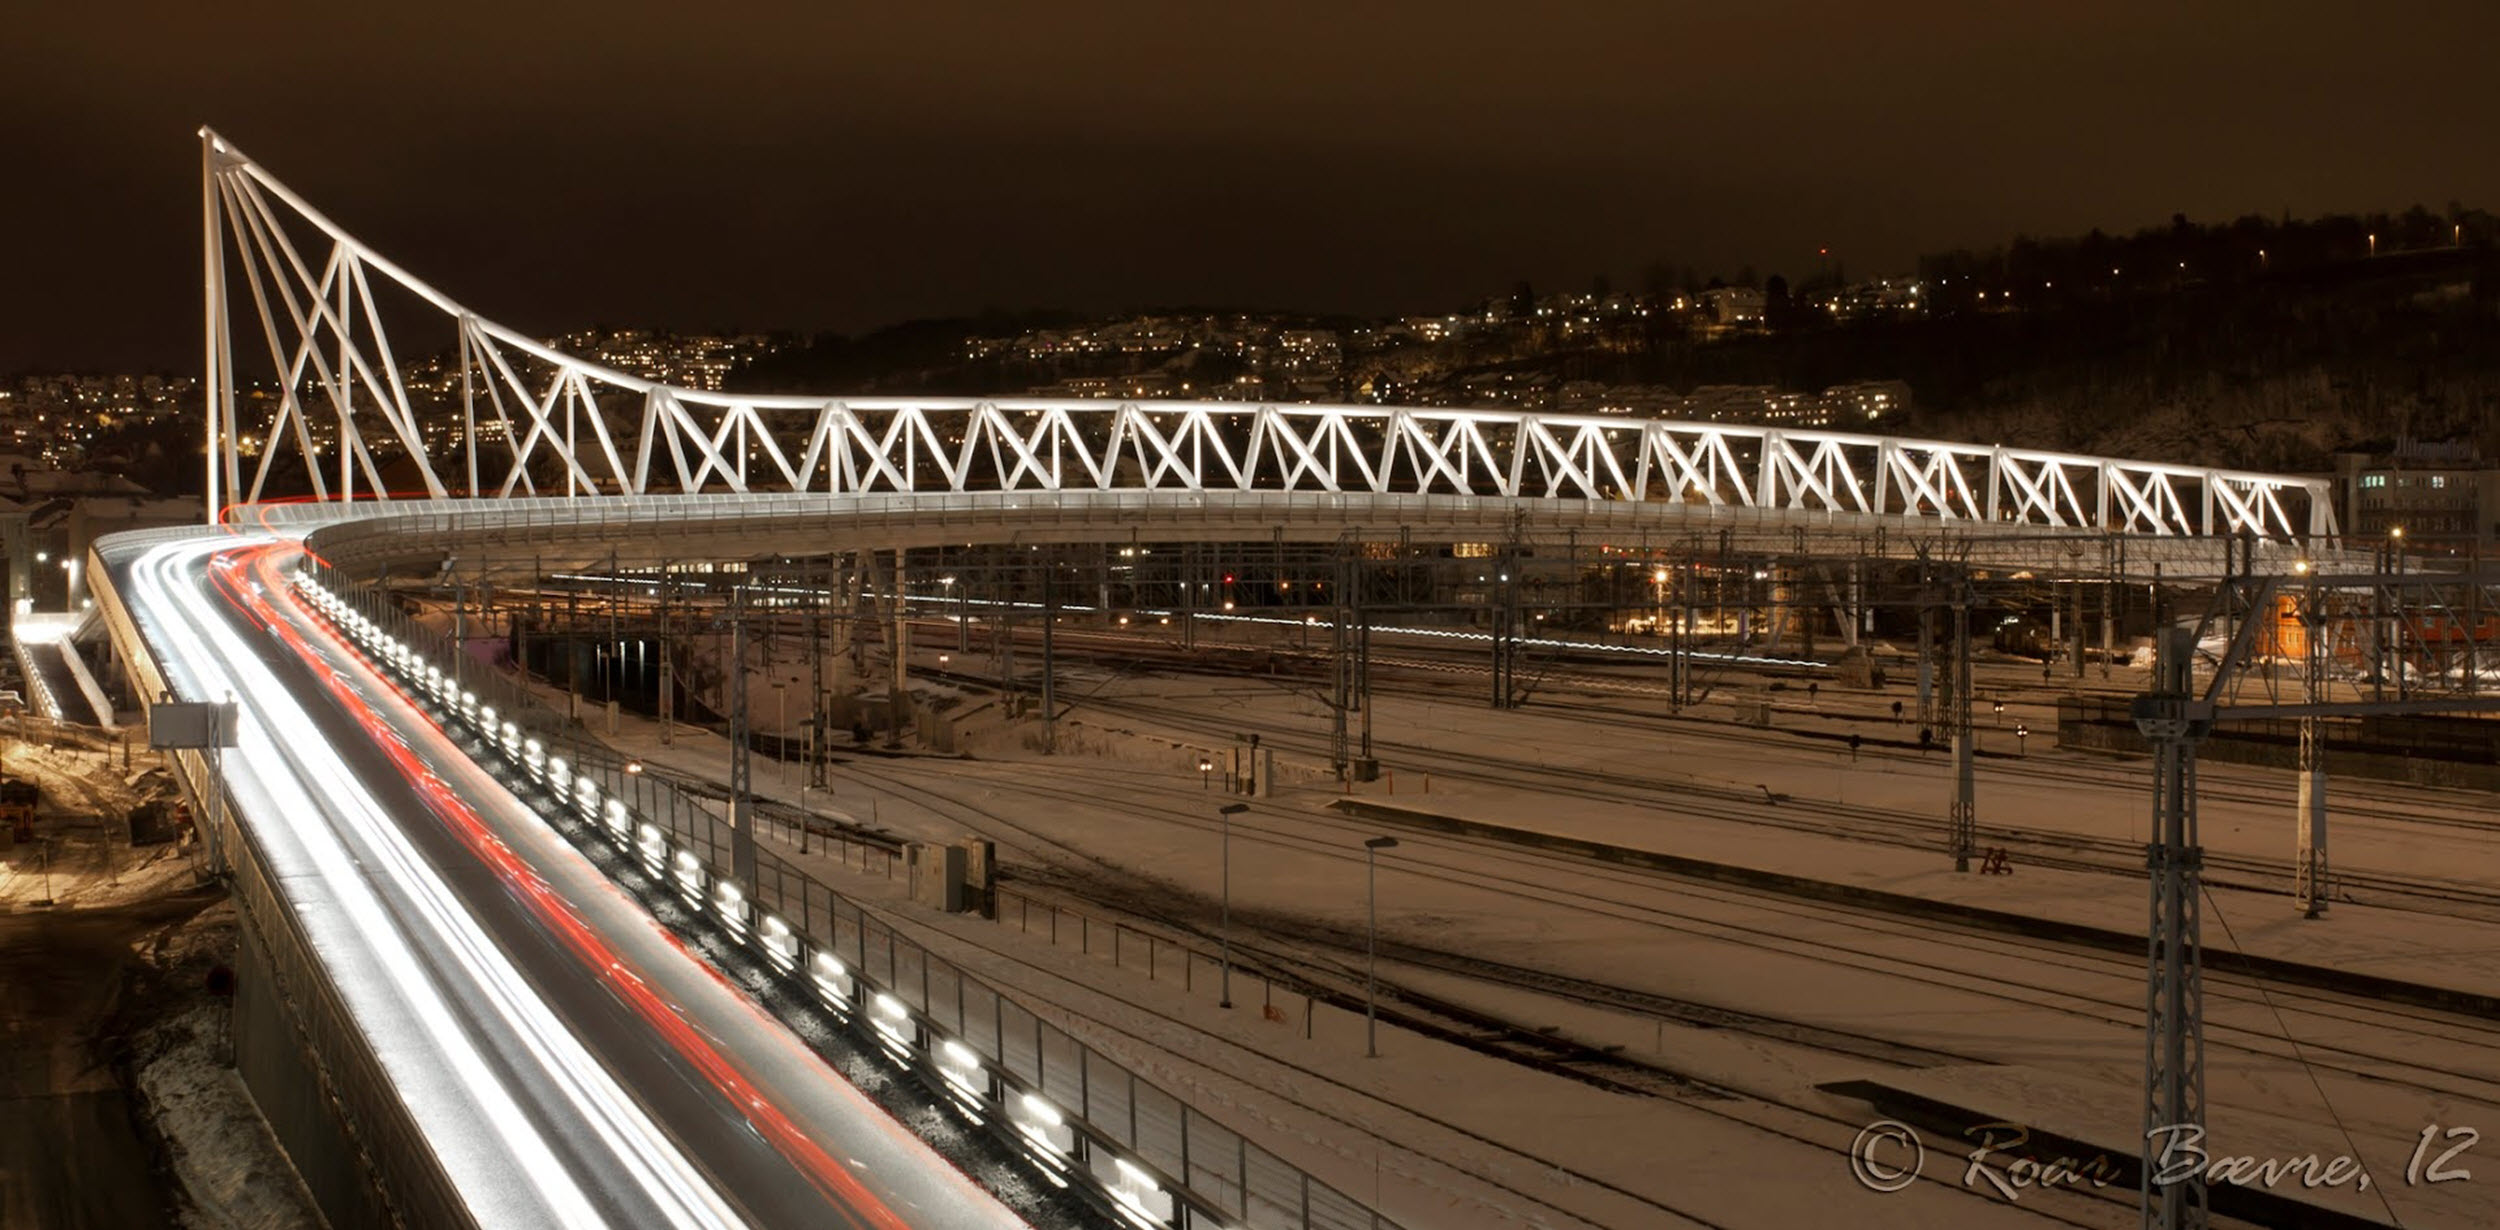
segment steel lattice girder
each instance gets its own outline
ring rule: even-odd
[[[2055,529],[2153,536],[2251,535],[2269,541],[2321,541],[2336,531],[2324,480],[1845,432],[1480,409],[1016,398],[920,399],[745,395],[673,387],[584,360],[473,313],[356,240],[223,140],[203,129],[212,418],[211,500],[260,501],[278,460],[291,452],[319,499],[389,498],[381,468],[393,456],[409,457],[428,496],[1041,492],[1068,491],[1264,491],[1561,498],[1912,517],[1976,528]],[[460,355],[458,415],[428,418],[403,383],[374,287],[394,287],[448,324]],[[261,423],[241,422],[226,310],[236,264],[279,391]],[[294,237],[309,234],[329,245],[315,269]],[[460,491],[444,479],[453,450],[463,451]]]

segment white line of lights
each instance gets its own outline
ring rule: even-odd
[[[1114,1168],[1119,1181],[1111,1186],[1112,1193],[1119,1204],[1120,1209],[1141,1226],[1152,1228],[1168,1225],[1172,1214],[1173,1199],[1147,1171],[1125,1158],[1114,1157]]]
[[[791,930],[786,920],[777,915],[767,914],[759,925],[758,940],[770,963],[785,975],[795,969],[800,945],[799,939]]]
[[[840,1018],[854,1019],[853,1008],[865,998],[871,1030],[894,1059],[909,1066],[917,1053],[935,1070],[959,1112],[978,1122],[988,1118],[986,1102],[1001,1102],[1011,1132],[1046,1181],[1064,1189],[1077,1154],[1079,1138],[1062,1113],[1043,1095],[1017,1089],[1001,1071],[993,1092],[979,1051],[918,1015],[896,996],[861,979],[833,952],[819,948],[807,962],[807,979],[823,1003]],[[654,876],[674,865],[680,894],[698,909],[707,905],[733,936],[752,939],[776,970],[795,977],[809,946],[780,916],[767,913],[749,927],[753,904],[734,880],[710,875],[696,852],[648,821],[636,823],[621,799],[599,800],[596,780],[573,773],[564,758],[546,756],[542,744],[488,706],[476,706],[474,692],[460,691],[459,715],[526,773],[560,795],[568,779],[576,810],[588,821],[605,820],[604,829],[618,845],[637,851]],[[1169,1225],[1177,1202],[1145,1164],[1110,1152],[1115,1182],[1087,1170],[1086,1175],[1126,1218],[1151,1229]],[[370,647],[397,643],[306,574],[297,583],[316,596],[316,606]],[[448,697],[457,684],[411,652],[390,657],[393,670],[439,697]],[[702,891],[708,878],[712,892],[708,904]]]

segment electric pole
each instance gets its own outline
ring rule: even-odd
[[[2191,693],[2195,633],[2183,628],[2158,626],[2154,688],[2133,703],[2133,720],[2155,749],[2154,840],[2147,849],[2152,895],[2148,933],[2148,995],[2140,1210],[2146,1230],[2204,1230],[2208,1221],[2207,1190],[2199,1172],[2159,1182],[2173,1146],[2202,1145],[2204,1114],[2200,935],[2201,851],[2196,818],[2195,745],[2211,730],[2211,707]]]

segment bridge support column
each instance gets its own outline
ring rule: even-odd
[[[1975,845],[1974,733],[1971,718],[1972,689],[1968,583],[1953,611],[1953,651],[1947,720],[1954,764],[1955,793],[1949,809],[1949,842],[1955,872],[1968,872]]]
[[[1055,650],[1054,633],[1058,615],[1056,554],[1044,562],[1044,606],[1042,636],[1043,664],[1040,699],[1043,723],[1043,751],[1045,755],[1055,754]]]
[[[1846,581],[1845,602],[1834,609],[1845,649],[1855,649],[1861,644],[1862,632],[1860,625],[1864,612],[1863,589],[1863,560],[1854,560],[1850,563]]]
[[[2070,639],[2069,652],[2071,677],[2078,679],[2084,678],[2084,664],[2086,644],[2084,593],[2085,582],[2079,577],[2070,582],[2070,594],[2071,610],[2069,623]]]
[[[807,748],[809,786],[822,790],[827,784],[825,751],[829,737],[828,720],[830,711],[827,673],[830,644],[831,614],[837,589],[833,557],[829,553],[822,560],[821,585],[808,609],[807,640],[811,674]]]
[[[2114,595],[2117,588],[2114,578],[2105,579],[2101,586],[2100,617],[2100,647],[2102,655],[2102,678],[2108,679],[2115,639]]]
[[[674,574],[669,563],[664,559],[658,564],[659,584],[658,692],[656,708],[660,724],[660,738],[663,746],[672,745],[675,707],[674,659],[676,655],[675,632],[670,600],[674,584]]]
[[[911,702],[908,683],[909,624],[906,611],[907,555],[905,548],[895,548],[889,600],[891,663],[887,747],[891,749],[900,747],[902,728],[911,715]]]
[[[1929,604],[1923,586],[1919,619],[1916,694],[1918,719],[1922,727],[1932,727],[1934,712],[1934,684],[1935,662],[1934,630],[1935,612]]]

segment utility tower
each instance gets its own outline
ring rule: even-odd
[[[2194,775],[2194,745],[2211,730],[2213,705],[2194,696],[2190,685],[2196,634],[2184,628],[2157,627],[2154,687],[2133,703],[2132,718],[2155,750],[2154,839],[2147,849],[2152,894],[2148,935],[2148,1001],[2140,1211],[2147,1230],[2203,1230],[2208,1220],[2207,1194],[2201,1174],[2172,1182],[2156,1182],[2172,1145],[2201,1144],[2204,1116],[2200,927],[2201,847],[2198,840]]]

